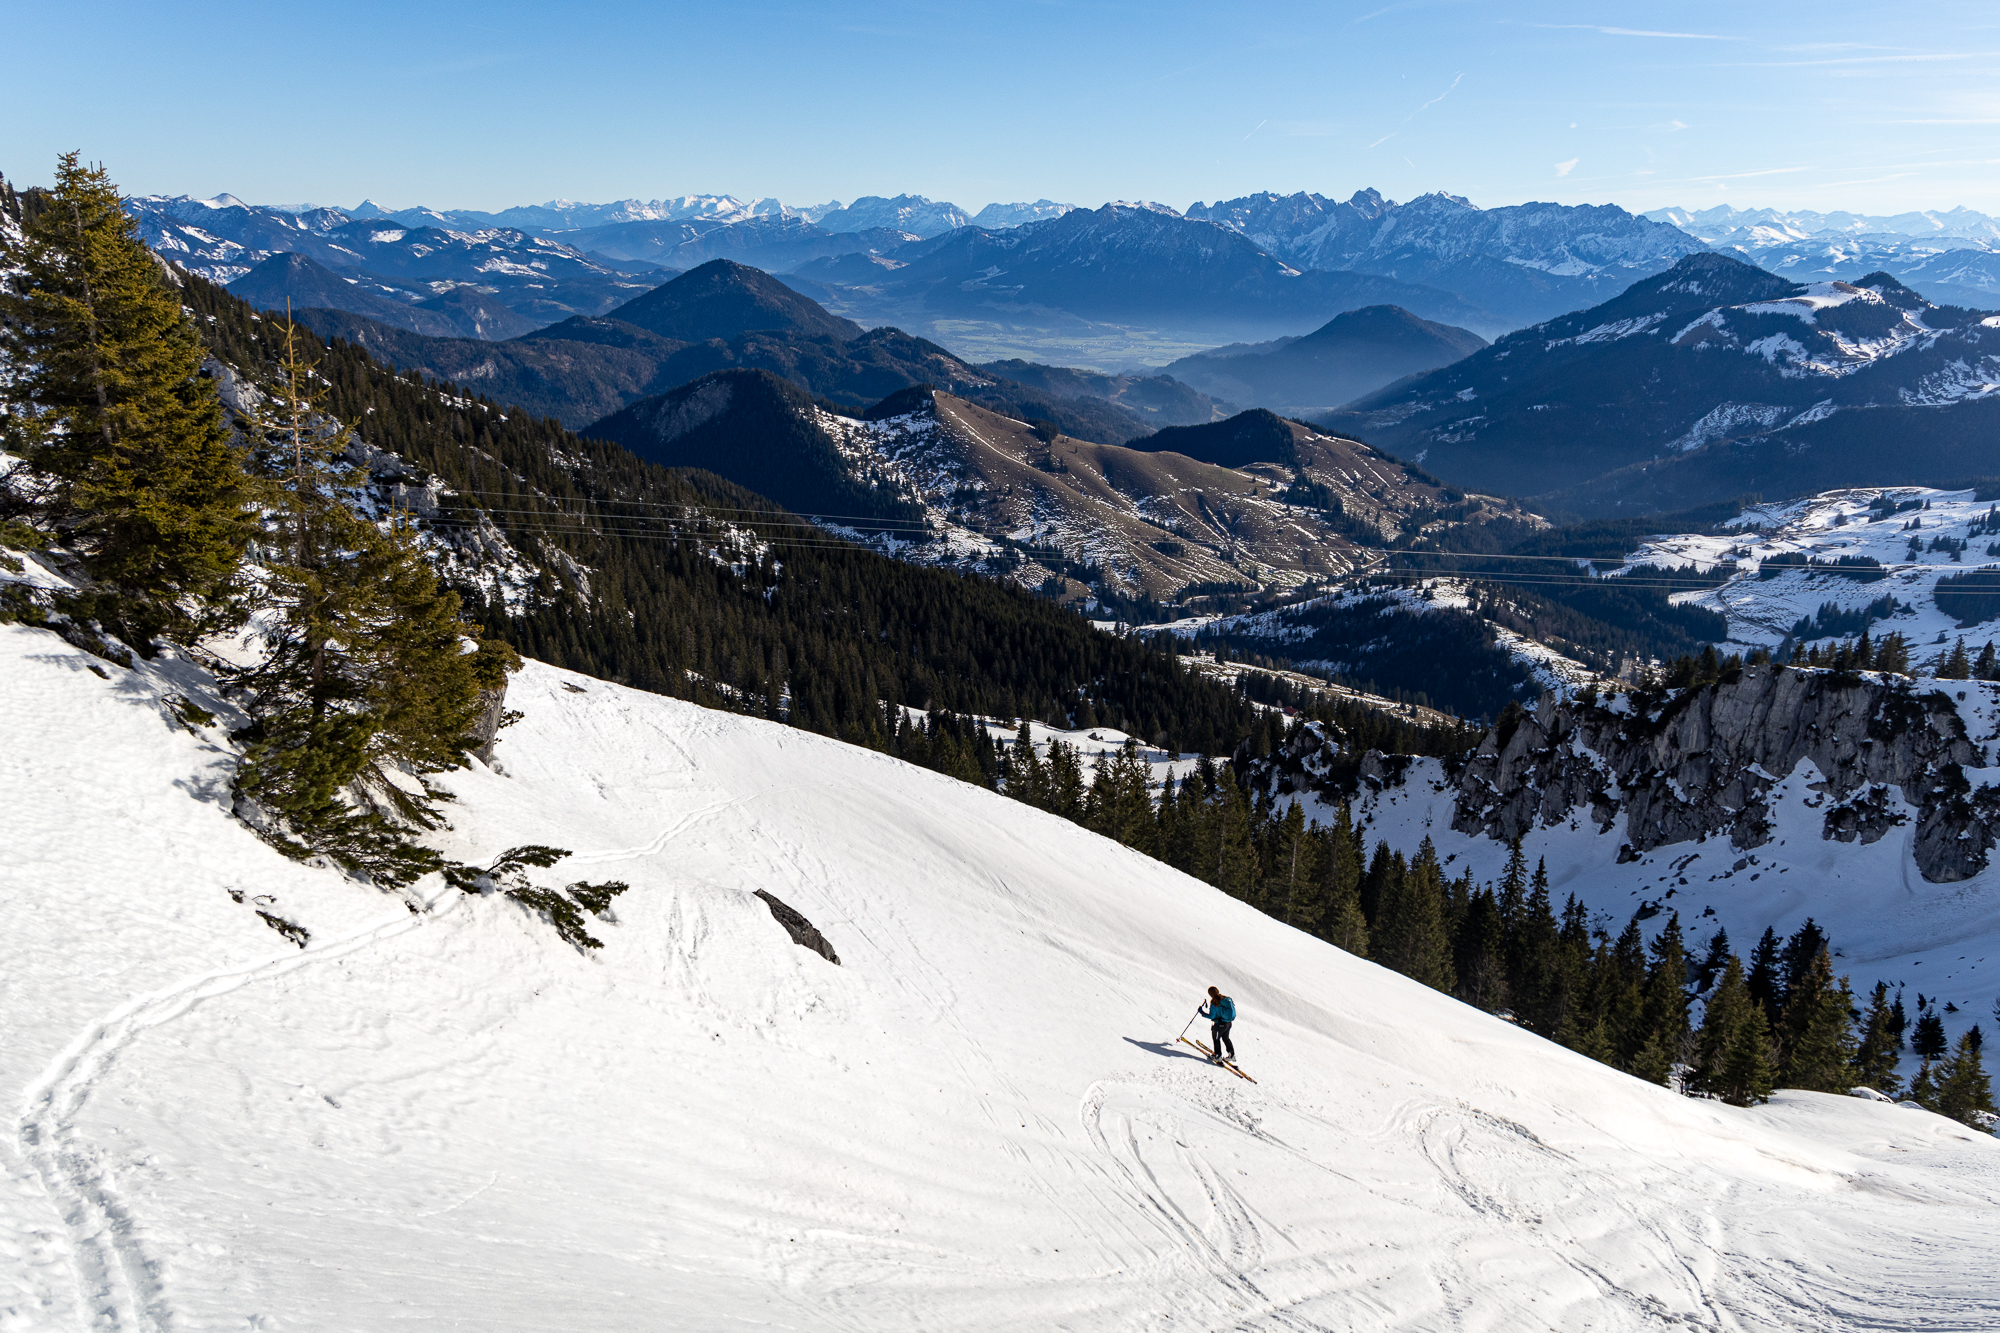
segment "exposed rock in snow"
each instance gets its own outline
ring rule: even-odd
[[[1496,728],[1458,776],[1453,828],[1510,842],[1538,824],[1558,824],[1580,810],[1602,829],[1623,815],[1625,840],[1634,854],[1725,833],[1737,849],[1758,849],[1774,836],[1766,794],[1780,781],[1810,764],[1826,804],[1825,838],[1871,844],[1907,818],[1884,799],[1892,787],[1916,813],[1911,852],[1922,877],[1937,884],[1964,880],[1984,869],[2000,828],[2000,787],[1982,782],[1975,790],[1966,770],[1985,770],[1988,756],[1971,740],[1950,696],[1870,673],[1844,676],[1821,670],[1751,665],[1730,680],[1682,693],[1646,717],[1613,712],[1592,702],[1545,697],[1504,742]]]

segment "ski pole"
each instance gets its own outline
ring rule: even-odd
[[[1200,1016],[1200,1012],[1201,1006],[1198,1005],[1195,1011],[1184,1028],[1182,1033],[1176,1040],[1178,1041],[1184,1038],[1187,1030],[1192,1024],[1195,1018]]]

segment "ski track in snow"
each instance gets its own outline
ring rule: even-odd
[[[0,1330],[374,1329],[411,1322],[500,1333],[582,1328],[1323,1330],[1989,1328],[2000,1314],[1985,1249],[2000,1193],[1994,1145],[1928,1114],[1803,1093],[1743,1112],[1653,1090],[1290,930],[1173,872],[1052,818],[864,750],[529,665],[509,700],[527,715],[492,769],[456,773],[448,854],[474,863],[529,841],[576,849],[554,872],[608,866],[633,885],[584,957],[507,899],[448,894],[424,917],[338,876],[285,862],[197,794],[214,757],[145,704],[138,676],[114,685],[55,662],[39,631],[0,627],[0,704],[43,739],[0,755],[22,837],[0,840],[0,876],[25,906],[0,946],[0,1045],[29,1051],[17,1142],[76,1272],[74,1301],[26,1297],[49,1265],[0,1235]],[[1239,995],[1249,1085],[1173,1047],[1191,996],[1212,979]],[[317,935],[309,949],[273,957],[274,936],[221,889],[256,882]],[[839,947],[840,968],[793,944],[750,891],[761,886],[795,906]],[[100,877],[93,930],[73,928],[59,884]],[[198,842],[144,874],[149,838],[180,819]],[[45,761],[81,717],[97,728],[93,744]]]
[[[426,924],[435,902],[421,914],[406,912],[355,934],[293,953],[196,974],[162,990],[134,998],[89,1025],[23,1094],[17,1134],[20,1152],[43,1183],[69,1237],[81,1308],[93,1329],[171,1330],[175,1325],[171,1303],[141,1242],[134,1236],[131,1213],[103,1156],[77,1141],[73,1132],[76,1115],[122,1049],[150,1030],[171,1023],[205,1001],[360,950]],[[461,894],[449,891],[441,912],[451,912]]]

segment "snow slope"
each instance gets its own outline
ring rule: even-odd
[[[1962,627],[1956,616],[1938,609],[1933,596],[1939,580],[1978,570],[2000,569],[2000,557],[1988,552],[1998,544],[1983,528],[1994,502],[1978,500],[1977,492],[1909,486],[1830,491],[1792,501],[1751,507],[1730,523],[1734,535],[1664,535],[1651,538],[1623,559],[1618,575],[1649,567],[1695,568],[1705,573],[1734,565],[1735,571],[1717,588],[1673,594],[1674,602],[1691,602],[1724,615],[1729,622],[1728,647],[1778,647],[1802,617],[1810,619],[1828,602],[1844,611],[1857,612],[1886,596],[1897,599],[1897,614],[1870,625],[1872,636],[1902,632],[1919,665],[1944,654],[1951,641],[1963,636],[1974,651],[1996,633],[1992,623]],[[1883,565],[1883,577],[1866,583],[1820,570],[1796,569],[1761,578],[1763,563],[1778,555],[1830,562],[1845,557],[1871,558]],[[1963,545],[1957,559],[1949,549],[1929,550],[1939,539]],[[1909,555],[1912,537],[1925,549]]]
[[[1529,866],[1545,861],[1556,906],[1573,893],[1590,911],[1592,924],[1614,936],[1635,913],[1644,910],[1649,940],[1677,912],[1692,952],[1699,954],[1718,926],[1728,932],[1734,951],[1746,958],[1767,926],[1786,937],[1811,917],[1830,937],[1835,973],[1847,976],[1862,999],[1878,980],[1903,989],[1912,1018],[1920,993],[1954,1007],[1940,1016],[1951,1039],[1976,1023],[1991,1035],[2000,991],[2000,865],[1955,884],[1928,884],[1919,873],[1912,851],[1918,811],[1893,788],[1885,794],[1886,806],[1902,823],[1874,843],[1846,843],[1826,838],[1823,776],[1809,760],[1780,780],[1770,795],[1773,837],[1752,851],[1734,848],[1726,836],[1663,845],[1627,863],[1618,859],[1628,837],[1623,814],[1602,832],[1583,808],[1526,832],[1521,841]],[[1419,758],[1408,767],[1399,783],[1363,793],[1353,810],[1367,840],[1407,850],[1429,836],[1453,876],[1469,866],[1480,883],[1498,881],[1510,853],[1506,843],[1451,829],[1454,793],[1437,760]],[[1959,706],[1974,740],[1987,746],[2000,737],[2000,685],[1972,682],[1922,682],[1918,689],[1947,685],[1968,696]],[[1329,803],[1308,797],[1307,815],[1329,825],[1336,814]],[[1966,769],[1973,786],[2000,780],[1995,769]],[[1913,1077],[1920,1062],[1906,1052],[1901,1074]]]
[[[1006,799],[831,741],[530,665],[516,681],[500,767],[457,774],[451,852],[472,859],[535,840],[575,850],[549,877],[629,880],[599,952],[582,957],[512,902],[435,889],[413,905],[277,856],[225,813],[223,732],[175,723],[160,701],[171,690],[212,708],[197,672],[171,661],[127,673],[27,627],[0,626],[0,885],[0,1076],[19,1111],[0,1195],[0,1329],[1107,1329],[1987,1328],[2000,1312],[1989,1260],[2000,1145],[1926,1113],[1803,1093],[1745,1112],[1652,1089],[1294,932],[1166,868]],[[1170,1040],[1210,981],[1235,994],[1248,1083],[1176,1052]],[[793,944],[752,891],[761,887],[805,913],[840,951],[839,967]],[[259,897],[313,936],[297,949],[258,919]]]

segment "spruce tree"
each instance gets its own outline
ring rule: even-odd
[[[360,480],[343,474],[339,461],[348,433],[316,412],[313,368],[300,357],[297,330],[287,323],[278,327],[280,388],[251,424],[258,453],[282,478],[277,527],[265,549],[266,658],[244,677],[252,720],[236,789],[283,818],[298,841],[381,883],[402,884],[439,865],[439,858],[411,843],[407,830],[439,823],[425,775],[464,764],[487,695],[499,691],[519,656],[504,644],[479,642],[477,630],[459,619],[459,597],[441,587],[410,525],[395,518],[380,526],[361,517],[342,496]],[[389,776],[392,770],[410,776],[416,787]]]
[[[1675,913],[1649,948],[1650,959],[1640,1009],[1640,1039],[1631,1057],[1629,1071],[1648,1082],[1665,1084],[1683,1055],[1688,1036],[1687,958],[1679,919]]]
[[[1989,1077],[1984,1069],[1979,1028],[1975,1026],[1962,1034],[1948,1061],[1939,1071],[1932,1109],[1971,1127],[1985,1129],[1991,1128],[1996,1110]]]
[[[1833,1093],[1847,1090],[1856,1049],[1850,1013],[1853,1001],[1846,979],[1835,982],[1827,949],[1823,945],[1789,989],[1780,1037],[1783,1064],[1778,1079],[1784,1087]]]
[[[1024,718],[1020,723],[1015,740],[1009,749],[1005,793],[1012,798],[1037,808],[1047,808],[1046,779],[1041,762],[1033,745],[1030,723]]]
[[[1707,1002],[1702,1026],[1697,1036],[1687,1084],[1690,1090],[1710,1094],[1732,1105],[1749,1106],[1767,1097],[1772,1087],[1768,1027],[1762,1007],[1751,997],[1740,959],[1732,955],[1716,988]]]
[[[1794,992],[1813,969],[1819,954],[1826,951],[1828,942],[1824,932],[1809,916],[1785,942],[1779,955],[1776,1009],[1781,1016],[1790,1003]]]
[[[1313,888],[1316,881],[1315,858],[1318,852],[1317,841],[1310,836],[1302,807],[1297,800],[1290,803],[1278,832],[1273,879],[1270,896],[1278,918],[1301,929],[1312,930],[1318,924]]]
[[[1910,1049],[1926,1062],[1943,1058],[1947,1049],[1947,1039],[1940,1016],[1934,1007],[1925,1007],[1920,1013],[1910,1040]]]
[[[1509,991],[1516,1014],[1529,1029],[1545,1037],[1553,1037],[1561,1021],[1561,1000],[1565,992],[1562,949],[1545,875],[1538,875],[1531,887],[1510,943]]]
[[[1318,892],[1324,905],[1317,928],[1324,939],[1358,957],[1368,957],[1370,946],[1368,925],[1360,904],[1362,842],[1353,825],[1350,808],[1344,802],[1338,811],[1334,827],[1328,831],[1318,863],[1319,877]]]
[[[1468,1003],[1489,1011],[1499,1011],[1508,1005],[1506,954],[1506,936],[1501,909],[1493,891],[1482,889],[1472,892],[1454,932],[1454,966],[1458,980],[1458,995]]]
[[[1774,929],[1768,927],[1751,953],[1749,970],[1745,979],[1749,995],[1763,1009],[1767,1023],[1775,1023],[1778,1017],[1783,989],[1781,958],[1782,947]]]
[[[1381,905],[1393,878],[1400,878],[1400,854],[1393,853],[1385,840],[1379,840],[1362,879],[1359,892],[1360,904],[1367,923],[1372,931],[1379,928]]]
[[[1964,640],[1961,636],[1955,643],[1951,651],[1942,661],[1937,671],[1937,678],[1949,680],[1966,680],[1972,676],[1972,661],[1968,654]]]
[[[1890,1097],[1898,1096],[1901,1085],[1896,1072],[1899,1059],[1899,1044],[1894,1025],[1894,1016],[1888,999],[1889,989],[1886,983],[1878,982],[1872,992],[1870,1002],[1861,1024],[1862,1034],[1851,1062],[1850,1076],[1857,1085],[1872,1088]]]
[[[1455,982],[1444,918],[1444,877],[1432,841],[1427,836],[1405,871],[1386,887],[1374,933],[1375,958],[1389,966],[1436,989],[1451,991]]]
[[[0,351],[14,369],[0,384],[0,443],[25,458],[27,475],[13,484],[27,491],[40,517],[82,556],[87,573],[112,593],[91,608],[95,615],[148,655],[158,632],[192,633],[215,623],[203,610],[226,600],[240,555],[253,530],[252,489],[230,437],[213,383],[199,373],[205,353],[162,266],[140,240],[104,170],[84,167],[72,152],[61,157],[48,203],[28,220],[21,245],[0,256],[0,265],[19,269],[0,292]]]

